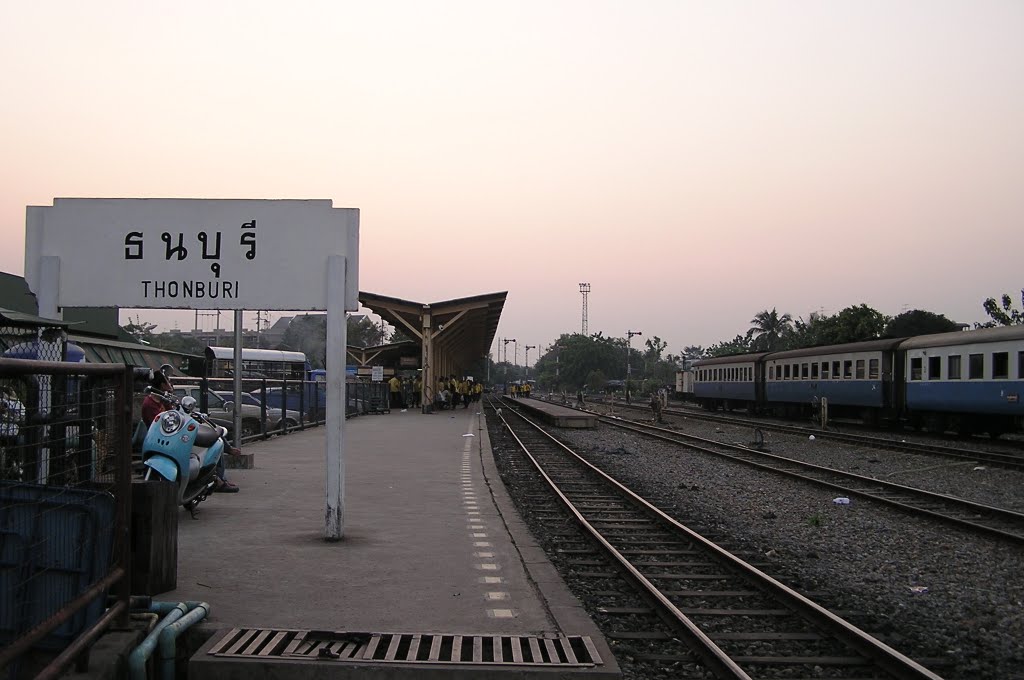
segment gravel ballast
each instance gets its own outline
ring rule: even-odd
[[[559,430],[558,437],[638,493],[675,506],[678,514],[727,539],[729,548],[757,551],[769,561],[768,573],[856,623],[906,655],[921,661],[946,679],[1024,678],[1024,548],[904,513],[869,500],[853,499],[849,505],[834,504],[835,492],[710,455],[690,451],[600,424],[596,430]],[[769,433],[766,439],[773,453],[1012,509],[1024,508],[1024,474],[924,456],[869,450],[847,444]],[[667,422],[680,431],[722,441],[750,443],[752,429],[718,425],[707,421],[669,417]]]

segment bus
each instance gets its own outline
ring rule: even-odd
[[[241,352],[242,363],[241,378],[262,378],[274,380],[308,380],[310,365],[304,352],[243,348]],[[211,347],[205,349],[206,367],[206,377],[215,378],[234,377],[234,349],[229,347]]]

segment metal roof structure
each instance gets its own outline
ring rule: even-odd
[[[435,376],[462,375],[481,359],[487,356],[495,335],[508,291],[428,303],[424,303],[360,291],[359,302],[421,345],[421,364],[425,388],[435,385]]]

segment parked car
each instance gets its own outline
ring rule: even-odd
[[[254,407],[260,408],[262,404],[260,400],[251,394],[244,392],[240,394],[242,404],[256,406]],[[226,401],[233,401],[233,394],[231,391],[223,390],[214,390],[212,391]]]
[[[207,390],[207,413],[212,421],[232,431],[234,424],[234,401],[230,398],[231,393],[227,391],[228,399],[213,390]],[[257,399],[256,405],[245,403],[244,396],[241,406],[242,422],[241,439],[261,433],[260,420],[263,413]],[[282,429],[284,424],[289,428],[298,427],[300,419],[298,412],[289,410],[282,416],[280,408],[274,409],[268,405],[266,412],[266,421],[267,432],[274,432]],[[191,396],[200,403],[201,386],[196,385],[184,385],[173,388],[177,397]],[[232,408],[228,408],[228,403],[232,404]]]

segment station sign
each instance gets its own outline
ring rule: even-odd
[[[39,295],[41,257],[59,258],[58,306],[95,307],[280,310],[324,310],[328,308],[327,259],[333,255],[345,256],[345,310],[358,311],[358,209],[334,208],[330,200],[148,199],[133,198],[109,199],[57,198],[52,205],[27,208],[25,276],[32,291]]]

